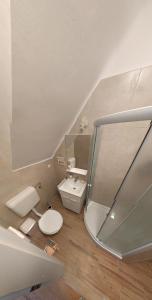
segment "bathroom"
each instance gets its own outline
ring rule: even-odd
[[[114,6],[111,1],[71,1],[50,1],[0,0],[0,37],[1,43],[0,76],[1,80],[0,91],[1,98],[0,103],[0,226],[6,229],[10,226],[20,231],[21,224],[29,217],[36,220],[28,236],[37,247],[44,249],[48,239],[54,240],[58,247],[53,257],[64,263],[64,282],[87,300],[117,299],[130,300],[137,299],[152,300],[152,276],[150,260],[127,264],[126,262],[100,247],[90,231],[86,223],[86,213],[89,197],[96,199],[95,204],[98,209],[98,204],[109,208],[113,206],[116,194],[135,156],[149,129],[149,121],[115,124],[104,126],[98,144],[98,155],[93,166],[91,152],[93,145],[94,122],[106,115],[146,107],[152,105],[152,52],[151,35],[152,5],[151,1],[124,1],[123,7],[120,1],[116,1]],[[55,234],[45,234],[39,230],[38,223],[39,217],[32,212],[23,217],[17,215],[6,204],[9,200],[19,195],[29,187],[33,187],[39,197],[39,202],[36,206],[36,210],[41,214],[48,210],[56,210],[62,217],[63,223]],[[77,212],[66,208],[61,198],[59,187],[61,183],[67,179],[71,180],[76,188],[80,182],[84,185],[83,199]],[[85,187],[89,181],[91,167],[94,171],[93,182],[93,188],[89,196]],[[150,150],[147,154],[146,168],[148,175],[148,184],[150,185],[152,172],[150,161]],[[108,241],[108,247],[117,246]],[[91,216],[91,220],[96,220],[97,216]],[[105,35],[105,25],[108,29]],[[109,211],[105,211],[105,218]]]

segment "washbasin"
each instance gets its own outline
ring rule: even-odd
[[[79,180],[79,178],[76,182],[74,179],[75,178],[67,178],[69,179],[64,179],[59,186],[58,185],[59,190],[64,191],[71,194],[78,196],[82,196],[81,195],[86,187],[86,182],[82,180]]]
[[[75,180],[74,178],[66,178],[68,179],[64,179],[58,186],[58,190],[61,196],[62,200],[63,206],[69,209],[78,213],[80,212],[84,202],[85,197],[86,185],[86,181],[78,179],[79,180]]]

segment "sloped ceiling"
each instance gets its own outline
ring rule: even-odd
[[[67,130],[68,130],[90,92],[96,84],[99,79],[115,74],[126,71],[144,64],[152,63],[152,54],[151,36],[145,37],[145,31],[150,31],[152,27],[152,9],[151,0],[144,1],[140,0],[81,0],[11,0],[12,27],[12,97],[13,101],[12,146],[13,167],[17,168],[40,161],[52,156],[57,146]],[[143,47],[145,38],[148,44]],[[138,49],[138,55],[135,53]]]

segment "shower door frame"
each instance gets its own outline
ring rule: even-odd
[[[144,251],[145,254],[148,250],[148,252],[152,252],[152,243],[150,243],[142,247],[137,248],[128,252],[122,255],[122,254],[110,249],[100,241],[98,240],[97,236],[93,236],[89,230],[85,219],[85,215],[87,211],[87,207],[89,203],[89,197],[92,191],[94,172],[95,172],[96,154],[97,148],[96,143],[98,139],[97,138],[98,130],[99,126],[100,128],[105,125],[123,123],[127,123],[144,121],[148,121],[152,122],[152,106],[146,106],[148,107],[143,107],[135,109],[120,112],[104,116],[94,122],[94,131],[92,139],[92,147],[90,153],[88,178],[87,189],[87,196],[86,205],[84,213],[84,218],[86,227],[89,233],[97,244],[109,252],[121,259],[125,259],[127,262],[127,259],[131,260],[132,257],[134,257],[139,254],[139,258]],[[106,221],[108,216],[107,216],[104,222]],[[111,208],[108,214],[109,215]]]

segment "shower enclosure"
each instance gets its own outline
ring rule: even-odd
[[[152,128],[151,124],[152,116],[152,106],[121,112],[103,117],[95,122],[94,127],[94,133],[92,139],[92,144],[90,156],[90,162],[88,179],[87,200],[84,216],[85,224],[88,231],[96,243],[108,251],[120,258],[120,259],[130,257],[148,249],[152,249],[152,156]]]

